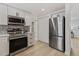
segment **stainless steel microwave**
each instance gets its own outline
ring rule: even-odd
[[[8,15],[8,25],[25,25],[25,19],[21,17],[14,16]]]

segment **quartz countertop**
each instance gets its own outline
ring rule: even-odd
[[[7,36],[9,36],[9,34],[0,34],[0,37]]]

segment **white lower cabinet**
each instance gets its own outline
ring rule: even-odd
[[[27,35],[28,39],[28,46],[32,46],[34,43],[32,32],[31,34],[30,31]]]
[[[0,56],[4,56],[9,55],[9,38],[6,36],[0,36]]]

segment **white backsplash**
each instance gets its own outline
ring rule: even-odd
[[[0,34],[7,34],[7,30],[8,26],[2,25],[0,25]]]

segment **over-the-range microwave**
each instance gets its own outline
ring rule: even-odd
[[[25,19],[21,17],[14,16],[8,15],[8,25],[24,25],[25,23]]]

